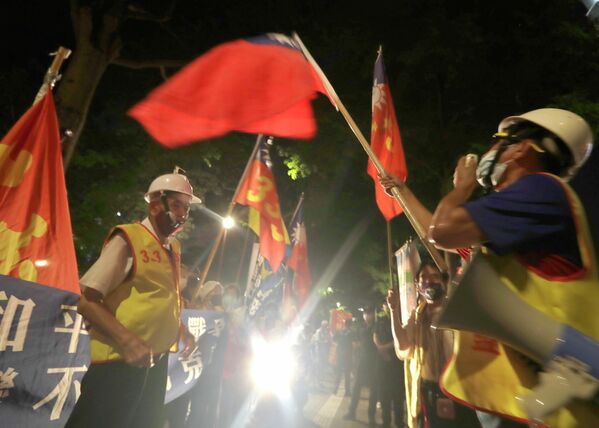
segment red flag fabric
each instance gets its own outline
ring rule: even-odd
[[[250,206],[250,227],[259,235],[260,245],[260,253],[269,263],[273,272],[277,272],[281,263],[284,259],[286,246],[290,241],[281,214],[274,176],[271,169],[271,161],[269,151],[270,139],[260,136],[259,146],[255,156],[252,160],[246,176],[235,199],[235,203]],[[256,219],[252,219],[252,210],[259,214]]]
[[[222,135],[232,131],[305,139],[312,138],[316,132],[316,126],[310,102],[318,91],[326,94],[323,84],[294,41],[283,34],[270,33],[259,37],[232,41],[215,47],[195,60],[149,94],[146,98],[129,110],[129,114],[141,123],[148,133],[165,146],[174,147]]]
[[[300,307],[303,305],[309,296],[312,284],[312,279],[309,266],[307,244],[306,228],[305,227],[303,209],[303,199],[301,199],[293,219],[291,220],[290,227],[292,238],[292,252],[287,262],[287,266],[295,271],[294,282],[295,290]]]
[[[78,275],[64,176],[57,118],[52,93],[49,89],[47,95],[27,111],[0,142],[0,274],[7,275],[79,294]]]
[[[407,170],[404,153],[389,85],[386,74],[382,54],[380,50],[375,63],[372,97],[372,113],[371,146],[386,171],[397,176],[404,182],[407,177]],[[387,221],[403,212],[398,202],[392,197],[386,194],[383,187],[378,183],[377,171],[373,163],[369,159],[367,172],[374,179],[377,205]]]

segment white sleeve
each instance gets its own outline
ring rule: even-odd
[[[127,277],[131,269],[133,262],[132,254],[127,241],[121,233],[116,233],[104,247],[99,257],[96,261],[83,276],[80,281],[82,288],[88,287],[97,290],[104,296],[106,296],[122,283]]]

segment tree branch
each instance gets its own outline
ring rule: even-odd
[[[124,17],[126,19],[132,19],[140,21],[147,21],[159,23],[163,23],[168,21],[171,19],[173,10],[174,10],[176,4],[176,0],[172,0],[168,5],[162,15],[157,15],[147,11],[142,7],[138,4],[129,4],[127,8],[128,10]]]

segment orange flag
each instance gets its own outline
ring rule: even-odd
[[[79,294],[78,274],[65,184],[57,118],[52,93],[49,89],[47,94],[27,111],[0,142],[0,274],[11,276]]]
[[[260,243],[260,253],[269,263],[273,272],[277,272],[285,256],[286,246],[289,242],[288,234],[281,215],[279,200],[271,167],[272,163],[269,152],[270,140],[261,135],[258,149],[254,158],[251,163],[244,181],[235,199],[235,203],[250,206],[250,226],[259,237]]]
[[[381,50],[379,50],[374,69],[374,78],[372,96],[372,113],[371,146],[386,171],[397,176],[404,182],[407,177],[407,170],[404,153],[388,81],[386,74]],[[403,212],[397,201],[392,197],[386,194],[383,187],[378,183],[377,171],[373,163],[369,159],[367,172],[375,182],[376,201],[381,212],[387,221]]]

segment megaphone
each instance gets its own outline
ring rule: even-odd
[[[534,361],[543,365],[545,372],[539,376],[539,384],[529,396],[518,398],[530,419],[541,421],[547,415],[565,405],[574,398],[599,401],[599,343],[581,332],[546,315],[524,301],[501,281],[497,273],[483,254],[477,253],[466,268],[463,275],[448,297],[439,315],[431,324],[436,328],[468,331],[494,338],[527,356]]]

